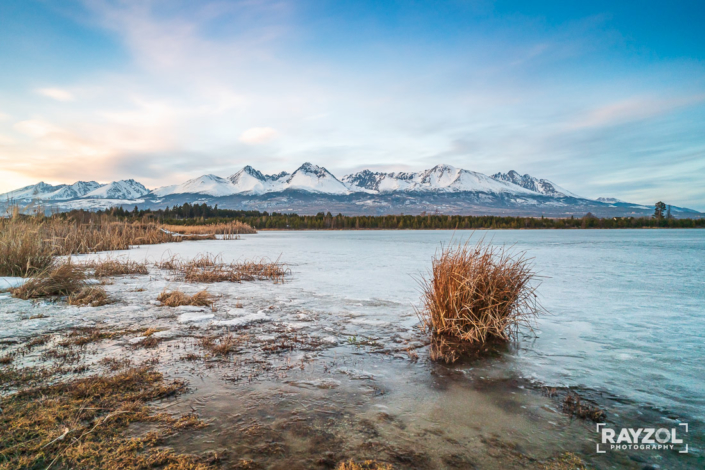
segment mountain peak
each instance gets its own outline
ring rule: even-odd
[[[571,197],[580,198],[580,197],[548,180],[535,178],[528,174],[523,175],[511,169],[508,173],[497,173],[491,176],[496,180],[511,183],[539,194],[554,197]]]

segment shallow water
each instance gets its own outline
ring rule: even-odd
[[[200,253],[222,254],[225,260],[280,257],[293,271],[288,282],[276,286],[266,282],[208,285],[210,291],[225,295],[218,312],[179,310],[168,314],[152,303],[156,293],[169,286],[195,291],[204,286],[181,285],[162,273],[119,280],[107,289],[123,303],[94,309],[67,308],[59,304],[33,305],[12,299],[0,300],[0,340],[92,322],[166,325],[165,337],[184,335],[184,327],[237,328],[251,320],[258,322],[247,331],[260,341],[271,341],[286,332],[316,338],[317,352],[295,351],[271,361],[267,371],[218,366],[211,375],[190,366],[169,370],[203,382],[179,408],[198,406],[204,417],[213,419],[218,432],[175,439],[174,445],[188,450],[237,448],[239,454],[253,459],[285,455],[305,468],[315,446],[339,455],[364,455],[363,448],[393,459],[411,455],[410,468],[466,468],[470,461],[481,467],[504,467],[486,456],[494,451],[508,455],[514,445],[539,459],[561,450],[579,451],[597,466],[629,467],[639,461],[589,455],[595,444],[590,425],[569,420],[557,411],[557,404],[524,389],[523,377],[551,386],[569,386],[611,399],[611,416],[623,414],[628,423],[651,425],[667,416],[690,422],[705,420],[705,378],[700,365],[705,357],[705,275],[705,230],[599,230],[590,231],[482,231],[473,236],[528,252],[542,278],[541,301],[551,314],[541,319],[535,336],[525,335],[519,346],[498,357],[449,367],[410,361],[403,349],[420,341],[414,307],[419,302],[418,278],[423,275],[440,244],[465,239],[469,232],[413,231],[318,232],[263,232],[234,241],[205,241],[149,246],[118,253],[137,260],[157,260],[175,253],[187,258]],[[678,466],[679,456],[658,457],[653,461]],[[379,343],[379,347],[356,346],[359,340]],[[36,311],[47,312],[48,318],[28,319]],[[427,442],[409,455],[418,438]],[[301,369],[289,365],[302,361]]]

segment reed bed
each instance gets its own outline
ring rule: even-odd
[[[0,276],[31,276],[48,268],[52,263],[53,257],[96,252],[129,249],[131,245],[153,244],[182,241],[183,237],[173,235],[162,230],[156,224],[138,222],[134,223],[118,222],[105,215],[98,217],[90,218],[86,221],[74,219],[54,217],[25,217],[19,216],[8,219],[0,219]]]
[[[212,307],[216,299],[210,293],[205,290],[203,290],[191,296],[186,294],[181,291],[176,290],[171,292],[163,291],[156,299],[164,306],[172,307],[185,306],[197,306]]]
[[[187,235],[202,235],[209,234],[228,235],[251,234],[256,234],[257,232],[253,227],[248,224],[238,221],[232,221],[234,222],[203,225],[161,225],[160,227],[171,232]]]
[[[263,258],[258,260],[240,261],[229,263],[224,262],[221,255],[200,254],[190,260],[183,260],[176,256],[161,261],[155,264],[158,268],[168,270],[181,279],[187,282],[200,283],[229,282],[237,282],[263,280],[270,280],[276,282],[283,282],[285,276],[291,273],[289,268],[278,260],[273,261]]]
[[[516,337],[519,327],[523,325],[531,328],[534,318],[544,310],[537,300],[535,274],[523,253],[514,254],[502,247],[494,247],[481,241],[472,246],[467,243],[443,247],[433,260],[430,279],[421,279],[423,309],[419,313],[424,324],[436,335],[453,337],[467,342],[482,344],[489,340],[507,341]]]

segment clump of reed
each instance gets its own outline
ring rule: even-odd
[[[516,255],[501,247],[494,247],[481,241],[472,246],[467,243],[442,247],[433,260],[430,278],[421,280],[423,307],[419,313],[422,321],[435,335],[452,337],[463,341],[480,344],[490,340],[507,341],[515,337],[521,325],[531,328],[533,320],[542,310],[535,293],[536,285],[532,282],[536,276],[523,253]]]
[[[67,304],[81,307],[82,306],[88,306],[97,307],[111,303],[111,300],[104,289],[98,286],[85,286],[78,292],[69,295]]]
[[[86,268],[93,269],[94,277],[105,277],[123,275],[144,275],[149,274],[146,264],[126,259],[118,259],[108,258],[82,263]]]
[[[240,221],[232,221],[234,222],[202,225],[161,225],[162,228],[171,232],[187,235],[203,235],[210,234],[227,235],[250,234],[254,234],[258,232],[250,225]]]
[[[39,227],[33,224],[22,223],[14,219],[0,219],[0,276],[27,276],[44,270],[52,264],[54,249],[50,244],[45,243]]]
[[[190,296],[179,290],[169,292],[165,291],[161,292],[157,298],[157,300],[164,306],[172,307],[185,306],[197,306],[212,307],[215,301],[215,299],[210,293],[205,290],[199,292],[191,296]]]
[[[52,265],[28,280],[21,286],[11,290],[12,296],[21,299],[26,300],[50,296],[71,296],[80,293],[83,289],[87,287],[85,274],[82,268],[68,261],[68,262],[56,265]]]
[[[263,258],[258,260],[240,261],[229,263],[224,262],[221,255],[201,254],[190,260],[183,260],[175,256],[157,263],[156,266],[162,269],[167,269],[184,281],[196,283],[235,282],[262,280],[269,280],[280,283],[290,271],[288,267],[277,259],[273,261]]]

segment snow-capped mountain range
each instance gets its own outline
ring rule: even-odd
[[[650,207],[627,203],[613,198],[586,199],[579,196],[550,181],[511,171],[490,176],[442,164],[420,172],[376,172],[365,170],[338,178],[324,168],[310,163],[305,163],[292,173],[284,172],[268,176],[248,165],[226,178],[209,174],[178,184],[161,187],[151,191],[140,183],[131,179],[104,184],[80,181],[70,185],[52,185],[42,182],[0,195],[0,207],[15,204],[33,204],[64,210],[76,208],[95,209],[119,205],[157,208],[187,202],[217,204],[222,208],[238,208],[252,210],[296,211],[302,213],[314,213],[321,209],[338,210],[346,214],[419,213],[430,211],[451,213],[561,216],[582,215],[589,211],[601,215],[644,215],[654,210]],[[674,208],[674,213],[689,216],[700,213],[688,209]]]
[[[178,185],[166,186],[152,192],[160,197],[177,194],[203,194],[211,196],[225,196],[237,194],[259,195],[294,190],[340,195],[358,192],[372,194],[400,192],[475,192],[535,195],[540,194],[556,197],[579,197],[546,180],[539,180],[528,175],[521,177],[513,170],[506,175],[501,173],[491,177],[475,172],[457,168],[447,165],[438,165],[428,170],[417,172],[384,173],[367,170],[344,176],[340,180],[324,168],[310,163],[305,163],[292,173],[283,172],[273,175],[266,175],[248,165],[226,179],[213,175],[205,175]],[[509,179],[508,175],[517,175],[516,181]]]
[[[100,184],[94,181],[85,182],[79,181],[70,185],[63,184],[57,185],[52,185],[42,182],[15,190],[0,195],[1,199],[20,202],[41,201],[61,201],[79,199],[116,199],[133,200],[150,193],[146,187],[132,179],[116,181],[108,184]]]

